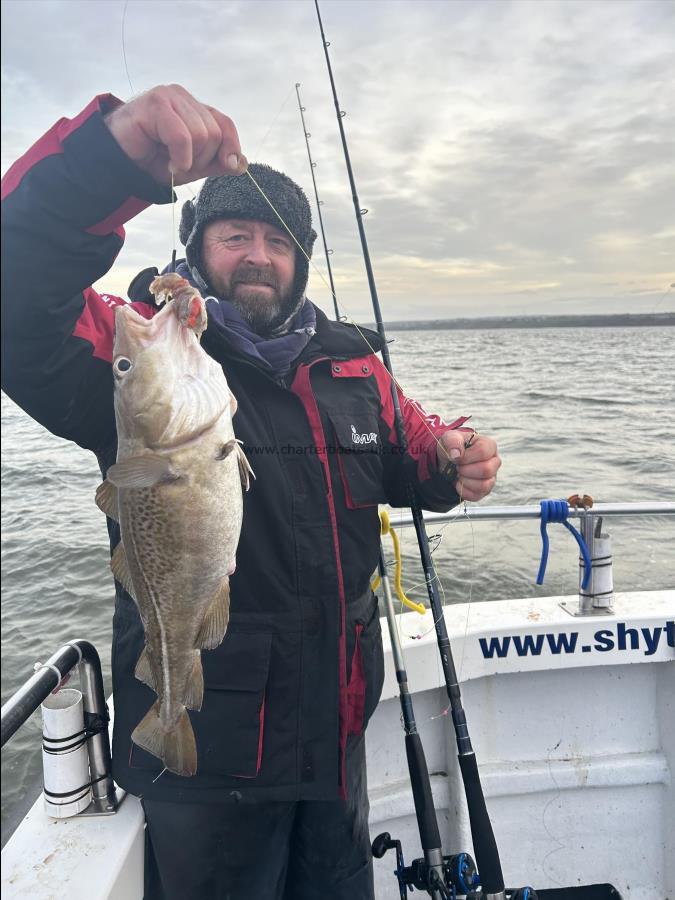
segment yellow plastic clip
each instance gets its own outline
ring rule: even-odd
[[[392,526],[391,528],[389,515],[386,510],[380,510],[381,532],[382,536],[390,534],[393,542],[395,561],[395,588],[397,596],[401,603],[420,614],[426,613],[426,607],[421,603],[417,603],[409,599],[405,594],[402,587],[401,582],[402,563],[399,538]],[[381,580],[379,574],[371,586],[373,591],[376,591],[380,584]]]

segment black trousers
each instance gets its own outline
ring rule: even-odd
[[[368,826],[368,802],[365,763],[365,741],[362,736],[349,746],[347,757],[348,800],[222,804],[193,804],[143,800],[147,825],[146,880],[145,900],[348,900],[374,900],[372,864]]]

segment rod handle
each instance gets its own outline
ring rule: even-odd
[[[426,761],[420,736],[416,733],[406,735],[405,740],[407,757],[415,808],[423,851],[441,849],[441,842],[431,789]]]
[[[480,781],[475,752],[459,754],[458,758],[465,789],[475,858],[484,895],[498,894],[504,891],[504,882],[498,850]]]

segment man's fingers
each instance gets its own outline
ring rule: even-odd
[[[248,167],[248,162],[246,158],[242,153],[237,158],[239,161],[236,168],[223,173],[223,167],[219,159],[217,159],[209,165],[205,167],[201,177],[218,176],[225,174],[231,174],[233,175],[245,173]]]
[[[452,462],[461,467],[468,465],[496,459],[497,467],[501,464],[497,455],[497,445],[493,439],[481,436],[469,435],[465,432],[454,430],[441,435],[437,449],[437,454],[441,467],[445,466],[448,462]],[[488,474],[493,475],[496,469]],[[469,447],[465,445],[470,441]]]
[[[232,120],[216,109],[199,102],[182,85],[159,85],[110,113],[105,119],[108,128],[123,151],[145,171],[161,183],[169,183],[171,172],[180,176],[175,183],[182,183],[211,175],[240,174],[246,170],[247,162],[242,153],[236,128]]]
[[[191,96],[186,94],[186,98],[178,97],[175,106],[176,111],[182,116],[191,133],[193,148],[192,168],[201,177],[205,174],[210,174],[215,164],[214,174],[224,174],[222,165],[218,168],[223,141],[228,140],[228,146],[231,142],[231,129],[224,135],[219,120],[217,111],[194,100]],[[232,170],[238,170],[238,154],[229,154],[237,157],[236,165],[228,167]],[[220,114],[230,125],[234,127],[230,120]]]
[[[456,480],[456,489],[462,499],[473,501],[477,501],[482,499],[490,493],[496,482],[496,476],[485,480],[468,479],[461,477]]]
[[[166,146],[169,158],[169,169],[174,172],[187,172],[192,169],[193,159],[193,143],[190,131],[180,115],[172,107],[167,106],[163,112],[155,121],[157,141]]]
[[[456,464],[459,477],[477,480],[490,478],[496,475],[501,465],[501,459],[497,456],[491,457],[491,459],[479,462],[468,462],[463,459],[459,460]]]
[[[200,160],[207,155],[209,148],[209,143],[213,144],[210,156],[206,161],[207,163],[217,151],[216,141],[219,141],[219,136],[210,135],[208,126],[199,108],[198,104],[188,101],[179,95],[172,100],[172,108],[179,117],[189,132],[191,156],[189,168],[182,171],[188,171],[199,166]]]
[[[240,174],[245,171],[248,164],[242,153],[239,138],[235,124],[229,117],[213,107],[207,106],[208,110],[212,115],[221,135],[221,142],[217,154],[217,158],[222,167],[221,173],[228,172],[235,174]]]
[[[440,437],[437,449],[439,460],[446,463],[450,461],[455,462],[459,460],[463,455],[465,451],[464,444],[464,434],[454,430],[445,433]]]
[[[474,439],[470,446],[464,450],[462,463],[469,463],[478,462],[494,458],[497,454],[497,447],[496,443],[492,438],[481,436]]]

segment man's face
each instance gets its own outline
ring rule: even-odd
[[[203,230],[202,257],[209,284],[220,298],[231,302],[256,332],[264,335],[289,316],[296,299],[291,294],[295,271],[295,247],[289,234],[272,225],[257,221],[224,219],[211,222]]]

